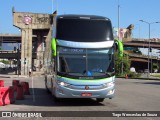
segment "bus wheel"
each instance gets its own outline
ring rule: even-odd
[[[96,101],[99,102],[103,102],[105,98],[96,98]]]

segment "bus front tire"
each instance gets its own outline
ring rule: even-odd
[[[105,98],[96,98],[96,101],[99,102],[103,102]]]

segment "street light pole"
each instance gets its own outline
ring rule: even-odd
[[[25,29],[21,29],[21,36],[23,36],[22,34],[24,34],[24,40],[22,40],[22,42],[21,42],[21,68],[22,68],[23,65],[23,75],[27,75],[25,74],[27,70],[25,69],[26,65],[25,65],[26,64],[26,52],[25,52],[27,48],[24,46],[26,44],[26,39],[28,38],[26,37],[26,30]],[[21,74],[22,74],[22,69],[21,69]],[[24,31],[24,33],[22,31]],[[23,44],[22,42],[24,42]],[[23,56],[22,54],[24,54]],[[24,48],[22,49],[22,48]],[[23,47],[22,46],[23,46]],[[23,52],[23,53],[22,53]]]
[[[120,13],[119,15],[120,10],[119,9],[120,9],[119,0],[118,0],[118,41],[120,37],[119,34],[119,29],[120,17]]]
[[[52,1],[52,14],[53,12],[53,0]]]
[[[148,80],[150,76],[150,68],[151,70],[150,65],[150,57],[149,59],[150,55],[150,27],[151,23],[148,23],[149,27],[149,35],[148,48]],[[152,59],[152,58],[151,57],[151,59]]]
[[[118,1],[118,40],[120,40],[120,33],[119,35],[120,31],[120,9],[119,0]],[[123,56],[122,58],[121,71],[122,76],[123,74]]]
[[[149,70],[150,68],[149,62],[150,58],[149,60],[150,54],[149,55],[150,49],[150,28],[151,24],[158,23],[160,23],[160,22],[150,22],[152,23],[142,20],[138,20],[147,24],[148,24],[149,28],[149,35],[148,48],[148,78],[149,80],[150,72]],[[151,67],[151,69],[152,69],[152,68]]]

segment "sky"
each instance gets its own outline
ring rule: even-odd
[[[160,22],[160,16],[159,12],[160,0],[0,0],[0,33],[11,33],[20,34],[20,33],[19,29],[13,26],[12,6],[13,7],[14,7],[16,12],[25,12],[42,13],[46,13],[50,14],[54,12],[53,11],[57,10],[59,15],[60,14],[81,14],[98,15],[108,17],[112,22],[112,26],[116,28],[118,27],[118,4],[120,5],[119,12],[120,18],[119,16],[120,25],[119,23],[120,28],[125,28],[129,26],[130,24],[134,24],[135,27],[132,33],[133,37],[136,38],[148,38],[149,36],[149,25],[145,23],[139,21],[139,20],[143,20],[150,23],[155,22]],[[151,38],[160,38],[160,23],[158,24],[151,24]]]

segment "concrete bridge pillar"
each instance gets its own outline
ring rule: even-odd
[[[30,67],[31,69],[32,67],[32,29],[22,29],[22,36],[21,51],[21,75],[28,75]]]
[[[38,67],[42,67],[40,70],[44,71],[43,70],[43,65],[45,60],[50,58],[49,54],[47,51],[52,51],[50,50],[51,44],[51,31],[52,25],[54,20],[53,19],[56,15],[57,14],[56,11],[52,14],[41,14],[25,12],[15,12],[14,8],[12,12],[13,16],[13,25],[17,27],[22,30],[22,34],[21,53],[21,75],[28,75],[29,73],[29,69],[32,68],[32,63],[33,63]],[[37,52],[37,57],[35,61],[33,62],[32,60],[32,36],[35,31],[39,32],[37,35],[38,43]],[[49,29],[49,32],[47,35],[46,40],[46,44],[47,52],[46,49],[44,53],[44,48],[43,44],[44,40],[43,36],[46,31],[47,29],[47,33]],[[49,58],[47,58],[48,56]]]
[[[45,45],[44,58],[44,64],[43,62],[45,72],[49,73],[48,72],[50,71],[48,66],[51,64],[51,46],[52,32],[52,26],[51,26],[45,40],[46,46]]]
[[[43,36],[41,34],[37,34],[37,59],[35,61],[36,67],[38,68],[37,71],[41,71],[43,63]]]

